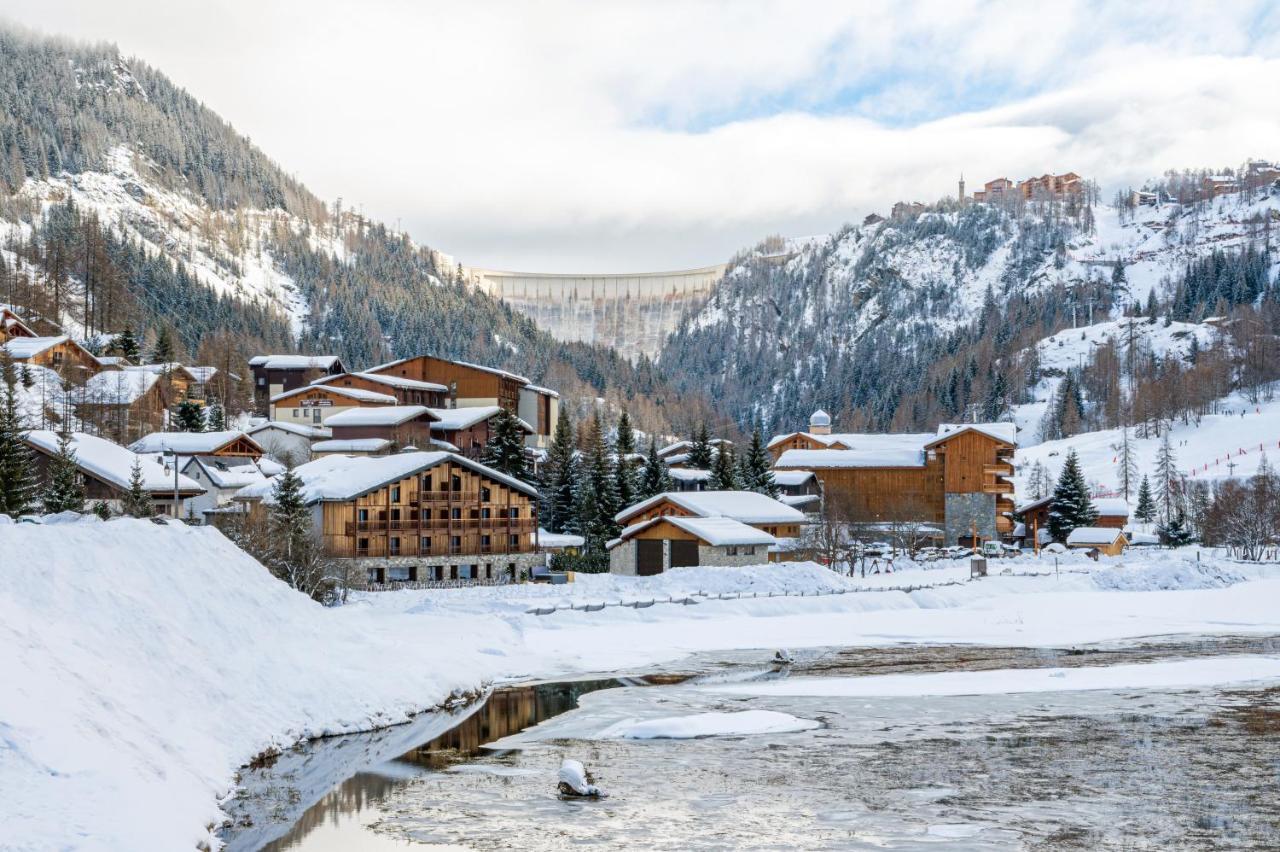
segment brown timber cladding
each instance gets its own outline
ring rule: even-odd
[[[670,516],[683,517],[695,517],[695,515],[672,501],[664,499],[644,511],[626,519],[625,524],[631,526],[654,518]],[[776,537],[792,538],[800,536],[800,524],[747,524]],[[652,529],[636,534],[640,538],[681,538],[696,539],[696,537],[669,524],[656,524],[655,528],[664,528],[661,535],[652,534]],[[667,535],[665,529],[671,529],[671,534]]]
[[[532,552],[537,512],[531,497],[455,463],[446,462],[346,502],[323,502],[322,535],[326,554],[339,557],[416,556],[439,556]]]
[[[395,396],[400,405],[421,405],[429,407],[442,408],[446,402],[446,393],[442,391],[433,391],[416,388],[399,387],[372,380],[358,375],[347,374],[324,383],[325,385],[360,389]]]
[[[943,487],[943,465],[941,459],[931,456],[924,467],[914,468],[815,468],[814,472],[822,482],[827,501],[848,520],[855,523],[910,521],[941,523],[945,518],[945,501]]]
[[[456,396],[463,399],[496,399],[496,404],[513,413],[518,411],[519,391],[523,384],[512,377],[425,355],[412,357],[404,361],[370,371],[377,374],[399,376],[420,381],[437,383],[450,387],[456,383]]]

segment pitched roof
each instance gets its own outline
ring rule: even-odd
[[[1130,508],[1126,500],[1121,497],[1108,497],[1104,498],[1092,498],[1092,502],[1100,517],[1122,517],[1127,518],[1130,513]]]
[[[711,478],[711,471],[702,469],[684,468],[672,468],[667,471],[672,480],[687,481],[705,481]]]
[[[524,389],[543,395],[549,396],[555,398],[559,398],[560,394],[556,391],[545,387],[527,384]]]
[[[314,442],[311,446],[313,453],[371,453],[383,451],[391,445],[391,441],[383,438],[362,438],[358,439],[333,439]]]
[[[1115,528],[1093,527],[1077,527],[1068,535],[1067,542],[1068,546],[1081,545],[1088,546],[1109,545],[1125,535],[1122,530]]]
[[[313,368],[330,369],[336,364],[341,365],[340,359],[334,355],[259,355],[251,358],[248,364],[269,369],[308,369]]]
[[[420,381],[404,377],[363,372],[323,376],[311,382],[312,385],[327,385],[347,377],[355,377],[393,387],[441,392],[445,392],[449,389],[443,384]]]
[[[431,423],[431,429],[438,431],[453,431],[467,428],[494,416],[501,410],[499,406],[474,406],[448,409],[432,408],[428,409],[430,413],[438,417],[440,421]],[[525,420],[517,418],[518,422],[525,431],[533,434],[534,430]]]
[[[130,405],[142,397],[156,385],[160,377],[156,373],[122,370],[101,372],[89,377],[84,386],[76,391],[75,396],[79,404],[96,405]]]
[[[145,491],[172,494],[175,486],[175,477],[172,471],[155,461],[105,439],[83,433],[73,432],[70,437],[77,465],[83,472],[120,490],[129,490],[134,462],[139,464]],[[57,452],[58,434],[48,430],[34,430],[26,433],[25,438],[29,444],[51,455]],[[179,494],[202,494],[206,490],[193,480],[179,473],[176,478]]]
[[[419,405],[392,405],[373,408],[352,408],[333,415],[325,420],[325,424],[331,428],[365,426],[396,426],[425,415],[432,420],[437,419],[427,407]]]
[[[1016,433],[1017,429],[1016,424],[1007,422],[984,423],[940,424],[935,437],[927,446],[931,447],[967,431],[977,432],[998,441],[1016,446],[1017,442]]]
[[[848,450],[830,449],[793,449],[784,451],[775,464],[775,468],[849,468],[872,467],[923,467],[925,463],[923,440],[927,436],[909,434],[905,435],[863,435],[853,448]]]
[[[295,396],[316,392],[320,390],[356,400],[392,405],[398,401],[394,395],[381,393],[358,388],[344,387],[329,385],[307,385],[275,395],[270,400],[273,404]]]
[[[136,453],[156,453],[165,452],[183,455],[200,454],[208,455],[239,439],[247,440],[261,453],[262,448],[242,431],[236,430],[226,430],[214,432],[158,432],[147,434],[129,447]]]
[[[441,361],[497,375],[515,380],[524,385],[530,384],[530,380],[523,376],[504,370],[477,364],[430,355],[416,355],[398,359],[370,368],[370,371],[377,371],[386,369],[406,363],[420,357],[429,357]]]
[[[321,501],[347,501],[391,483],[419,473],[447,461],[453,462],[535,498],[539,495],[533,487],[472,460],[449,452],[407,452],[384,456],[360,456],[328,455],[297,467],[294,472],[302,479],[304,502],[309,503]],[[274,483],[268,482],[250,486],[237,493],[236,499],[270,501]]]
[[[203,473],[215,487],[222,489],[240,488],[264,481],[277,472],[275,464],[265,471],[254,461],[245,461],[241,463],[229,463],[225,461],[194,456],[182,468],[184,473],[197,469]]]
[[[276,429],[310,439],[320,437],[329,437],[332,433],[331,429],[285,421],[268,421],[248,430],[246,434],[252,436],[262,431]]]
[[[750,545],[774,545],[778,542],[774,536],[734,519],[726,517],[699,517],[661,516],[637,523],[624,529],[619,536],[608,544],[610,550],[644,530],[665,522],[694,535],[711,546]]]
[[[781,470],[773,471],[773,477],[775,482],[778,486],[791,487],[802,485],[810,480],[816,478],[814,472],[810,470],[796,469],[791,470]]]
[[[20,360],[31,358],[62,343],[70,341],[69,335],[58,335],[56,336],[34,337],[15,337],[8,340],[1,348],[5,349],[13,359]]]
[[[765,523],[802,523],[805,519],[803,513],[763,494],[747,491],[704,491],[700,492],[668,492],[657,495],[627,508],[614,517],[617,522],[624,523],[629,519],[664,501],[668,501],[695,515],[702,517],[727,517],[750,524]]]

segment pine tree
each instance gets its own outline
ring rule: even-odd
[[[692,445],[688,453],[687,466],[692,469],[705,470],[710,470],[713,463],[713,452],[708,433],[705,423],[700,423],[694,433],[691,440]]]
[[[646,499],[672,490],[672,484],[667,464],[659,455],[655,438],[650,438],[649,446],[641,476],[637,495],[639,499]]]
[[[31,451],[23,438],[24,426],[21,412],[18,406],[16,369],[6,358],[0,365],[0,378],[2,382],[0,402],[0,513],[16,518],[31,511],[37,488],[34,472],[34,462]]]
[[[1169,432],[1166,428],[1159,448],[1156,461],[1157,491],[1156,495],[1161,518],[1167,522],[1173,515],[1173,508],[1177,495],[1178,474],[1175,455],[1171,445]]]
[[[602,553],[605,543],[616,535],[619,529],[614,517],[620,509],[616,487],[616,474],[611,455],[605,442],[603,425],[598,411],[589,425],[586,440],[585,457],[577,496],[578,532],[587,539],[586,549]]]
[[[1128,427],[1124,426],[1122,430],[1122,440],[1118,453],[1120,488],[1126,501],[1128,501],[1133,490],[1135,481],[1138,475],[1138,468],[1135,454]]]
[[[1171,519],[1163,522],[1157,526],[1157,534],[1162,545],[1169,547],[1180,547],[1190,544],[1194,541],[1194,537],[1188,528],[1183,513],[1179,511],[1174,514]]]
[[[1048,524],[1051,535],[1058,541],[1065,541],[1073,529],[1092,525],[1097,521],[1098,515],[1090,497],[1088,487],[1076,453],[1073,449],[1068,455],[1061,474],[1054,489],[1052,507],[1049,513]]]
[[[733,457],[733,453],[728,443],[720,443],[712,465],[711,476],[708,485],[711,490],[726,491],[739,490],[740,486],[736,473]]]
[[[617,479],[616,488],[620,510],[630,506],[637,501],[638,487],[634,462],[628,457],[635,453],[635,434],[628,413],[624,410],[621,414],[616,429],[614,445]]]
[[[518,418],[505,409],[500,409],[490,422],[491,430],[489,441],[485,446],[480,459],[481,463],[502,473],[525,482],[531,481],[523,440],[523,433]]]
[[[199,403],[192,400],[183,400],[178,404],[174,421],[175,431],[186,432],[201,432],[205,431],[204,409]]]
[[[272,502],[269,512],[279,567],[287,573],[297,564],[297,560],[305,553],[311,532],[311,518],[303,498],[301,478],[291,469],[287,469],[277,476],[272,491]]]
[[[215,402],[207,408],[207,421],[208,431],[215,432],[226,430],[226,425],[225,410],[220,402]]]
[[[1135,519],[1145,523],[1150,523],[1156,517],[1156,508],[1152,496],[1148,478],[1144,475],[1138,490],[1137,503],[1134,515]]]
[[[578,476],[577,453],[575,448],[572,422],[567,413],[561,412],[557,422],[553,439],[547,458],[541,468],[539,486],[541,506],[540,517],[545,528],[555,534],[576,530],[575,499],[574,491]]]
[[[161,326],[149,360],[153,364],[166,364],[174,361],[174,346],[171,335],[167,326]]]
[[[136,518],[144,518],[151,517],[154,513],[154,506],[151,495],[144,488],[144,479],[142,474],[141,457],[134,459],[129,482],[129,489],[122,498],[122,510],[124,515]]]
[[[130,325],[126,325],[120,334],[113,339],[110,350],[134,364],[139,364],[141,357],[141,347]]]
[[[85,495],[81,476],[76,463],[76,454],[71,442],[71,433],[64,430],[59,432],[57,450],[49,465],[49,478],[41,500],[43,512],[49,514],[66,511],[84,512]]]
[[[757,427],[753,432],[750,445],[742,460],[741,471],[741,488],[776,498],[780,493],[771,468],[771,458],[764,445],[760,431]]]

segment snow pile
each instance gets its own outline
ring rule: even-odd
[[[1108,565],[1091,572],[1091,579],[1096,587],[1105,591],[1144,591],[1210,589],[1227,587],[1242,582],[1246,579],[1243,575],[1220,563],[1208,561],[1200,562],[1185,556],[1181,558],[1166,558],[1154,562],[1135,565],[1124,564]]]
[[[815,729],[822,726],[818,721],[802,719],[783,712],[759,710],[733,712],[714,712],[637,721],[633,719],[614,724],[599,733],[597,739],[623,738],[628,739],[686,739],[706,737],[798,732]]]
[[[0,526],[0,552],[21,557],[5,562],[5,592],[0,601],[0,768],[5,794],[0,812],[5,848],[36,849],[68,848],[92,837],[92,848],[142,850],[192,849],[214,840],[207,829],[223,820],[215,802],[231,788],[236,768],[257,753],[287,747],[302,737],[353,731],[401,721],[459,688],[477,688],[497,664],[474,649],[519,643],[509,626],[496,619],[366,619],[360,611],[327,610],[279,582],[215,530],[129,520]]]

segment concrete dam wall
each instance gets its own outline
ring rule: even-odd
[[[554,337],[564,341],[580,341],[611,346],[633,362],[641,353],[654,358],[667,335],[674,330],[685,307],[705,297],[723,277],[726,265],[679,271],[626,274],[570,275],[467,269],[463,272],[475,287],[529,317]]]

